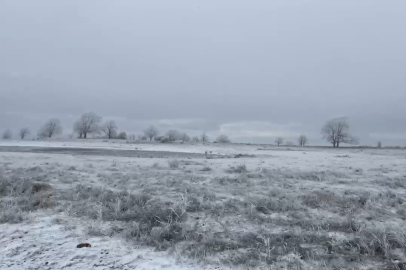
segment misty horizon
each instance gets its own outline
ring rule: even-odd
[[[92,111],[103,117],[103,121],[116,120],[119,131],[140,135],[149,125],[155,125],[163,135],[169,129],[176,129],[194,136],[207,132],[212,141],[220,134],[228,135],[234,142],[255,143],[274,143],[276,136],[296,144],[300,133],[308,136],[310,145],[327,145],[319,131],[326,121],[339,116],[348,116],[352,132],[360,141],[360,145],[375,145],[379,140],[385,145],[405,146],[406,142],[406,79],[406,37],[401,34],[406,23],[406,2],[398,0],[391,3],[373,0],[329,2],[317,1],[258,1],[254,3],[243,1],[189,1],[177,0],[169,2],[139,3],[128,1],[83,1],[56,2],[49,0],[39,0],[34,2],[5,0],[0,3],[0,132],[10,128],[16,136],[20,128],[29,127],[33,138],[41,126],[50,118],[60,118],[65,137],[72,132],[74,122],[84,113]]]

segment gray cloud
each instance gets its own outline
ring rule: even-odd
[[[118,2],[103,0],[80,1],[76,0],[62,2],[49,0],[25,1],[2,0],[0,6],[0,129],[29,125],[35,128],[48,117],[60,117],[67,129],[70,129],[74,118],[87,111],[94,111],[104,116],[117,117],[123,129],[138,132],[151,122],[164,129],[176,128],[195,133],[205,130],[214,135],[226,131],[237,140],[248,141],[273,142],[274,138],[265,138],[274,134],[289,136],[305,133],[313,138],[314,143],[321,143],[319,130],[325,120],[340,115],[348,115],[355,134],[366,144],[371,144],[380,139],[390,144],[404,144],[406,131],[406,83],[404,76],[406,69],[406,37],[402,34],[406,19],[406,2],[402,0],[387,2],[378,0],[308,1],[264,1],[227,0],[189,1],[183,0],[144,2],[125,0]],[[288,123],[299,123],[294,128]]]

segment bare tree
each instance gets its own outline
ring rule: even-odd
[[[170,130],[166,133],[166,137],[168,138],[168,141],[173,142],[176,140],[180,139],[181,135],[177,130]]]
[[[334,148],[338,148],[340,145],[340,143],[354,144],[359,143],[357,139],[351,135],[349,131],[350,127],[348,123],[348,119],[345,117],[340,117],[342,118],[337,118],[330,120],[323,125],[321,132],[322,134],[324,139],[325,139],[332,144]]]
[[[101,126],[101,131],[105,133],[108,139],[110,139],[114,138],[117,134],[117,126],[115,122],[116,121],[110,120],[103,124],[102,128]]]
[[[275,143],[279,146],[283,143],[284,139],[282,137],[278,137],[275,141]]]
[[[286,144],[288,146],[293,146],[294,145],[292,141],[287,141]]]
[[[117,137],[119,139],[126,140],[127,139],[127,135],[126,132],[120,132]]]
[[[377,144],[377,148],[382,148],[382,144],[381,141],[378,141]]]
[[[201,142],[205,143],[209,141],[209,137],[207,136],[206,132],[204,132],[202,133],[200,138]]]
[[[103,118],[92,112],[90,112],[82,115],[80,119],[75,122],[74,127],[74,131],[78,133],[79,134],[79,138],[87,138],[87,134],[98,133],[100,130],[99,124]]]
[[[196,136],[192,138],[192,141],[196,143],[198,143],[200,141],[199,137]]]
[[[147,128],[144,132],[145,135],[151,142],[153,138],[157,137],[159,132],[158,131],[152,124],[151,126]]]
[[[39,130],[38,135],[41,138],[50,138],[56,135],[62,134],[62,132],[63,130],[59,119],[50,119],[49,121],[45,123],[43,127]]]
[[[12,139],[12,131],[9,129],[8,129],[4,131],[2,135],[2,139],[7,140]]]
[[[190,141],[190,137],[185,133],[181,134],[181,135],[180,139],[184,142],[186,142]]]
[[[216,140],[217,142],[222,143],[230,143],[231,141],[228,136],[224,135],[219,135]]]
[[[27,128],[24,128],[20,129],[20,138],[23,140],[26,136],[30,134],[30,130]]]
[[[306,135],[300,135],[298,141],[300,146],[305,146],[307,144],[308,140]]]

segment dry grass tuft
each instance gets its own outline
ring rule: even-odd
[[[209,166],[205,166],[200,170],[206,172],[212,171],[212,170]]]
[[[109,222],[110,221],[120,221],[127,229],[126,237],[133,237],[137,240],[141,240],[144,244],[153,244],[161,250],[168,245],[161,246],[162,242],[166,242],[180,241],[180,239],[174,231],[177,224],[187,219],[187,206],[184,204],[176,204],[162,201],[145,194],[131,194],[125,191],[121,192],[117,192],[105,189],[78,185],[74,190],[64,195],[64,198],[69,206],[68,213],[69,215],[81,217],[86,216],[94,220]],[[100,231],[97,227],[88,230],[95,233]],[[160,237],[156,237],[159,231]]]
[[[226,170],[226,172],[231,173],[240,173],[238,174],[247,173],[248,171],[248,170],[245,164],[240,164],[242,165],[239,165],[235,167],[230,167],[230,168]]]
[[[178,160],[174,159],[175,160],[170,160],[169,159],[168,164],[171,169],[178,169],[180,165],[180,162]]]
[[[34,182],[30,179],[19,176],[15,176],[9,177],[5,175],[0,175],[0,223],[19,223],[25,219],[24,212],[31,212],[40,209],[51,208],[55,206],[55,202],[53,196],[53,188],[48,184]]]

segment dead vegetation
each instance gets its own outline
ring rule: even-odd
[[[228,170],[227,168],[226,172],[231,173],[240,173],[238,174],[247,173],[248,171],[248,170],[245,164],[243,164],[236,166],[231,166]]]
[[[54,164],[16,169],[8,168],[0,172],[0,222],[18,223],[29,217],[28,213],[42,209],[53,209],[70,217],[85,219],[88,224],[86,230],[89,235],[101,237],[122,237],[131,242],[154,247],[158,250],[165,250],[188,257],[209,262],[219,261],[226,265],[239,265],[244,268],[267,267],[271,269],[360,269],[363,265],[373,269],[402,269],[406,263],[406,229],[402,225],[406,219],[406,207],[404,201],[404,176],[384,176],[365,182],[353,181],[364,177],[367,171],[350,169],[344,172],[329,169],[317,170],[300,170],[292,168],[256,167],[241,164],[218,169],[215,161],[206,164],[192,160],[182,160],[170,159],[167,167],[151,162],[148,166],[128,165],[115,161],[109,164],[102,173],[96,162],[91,166],[61,166]],[[86,182],[92,176],[96,183]]]
[[[0,223],[17,223],[23,221],[26,217],[27,213],[33,211],[40,209],[52,208],[55,204],[55,201],[53,197],[53,189],[49,184],[37,182],[34,182],[32,178],[26,178],[19,175],[14,175],[7,177],[3,172],[0,176]]]
[[[169,159],[168,164],[171,169],[178,169],[180,165],[180,162],[178,160],[174,159],[175,160],[170,160]]]

